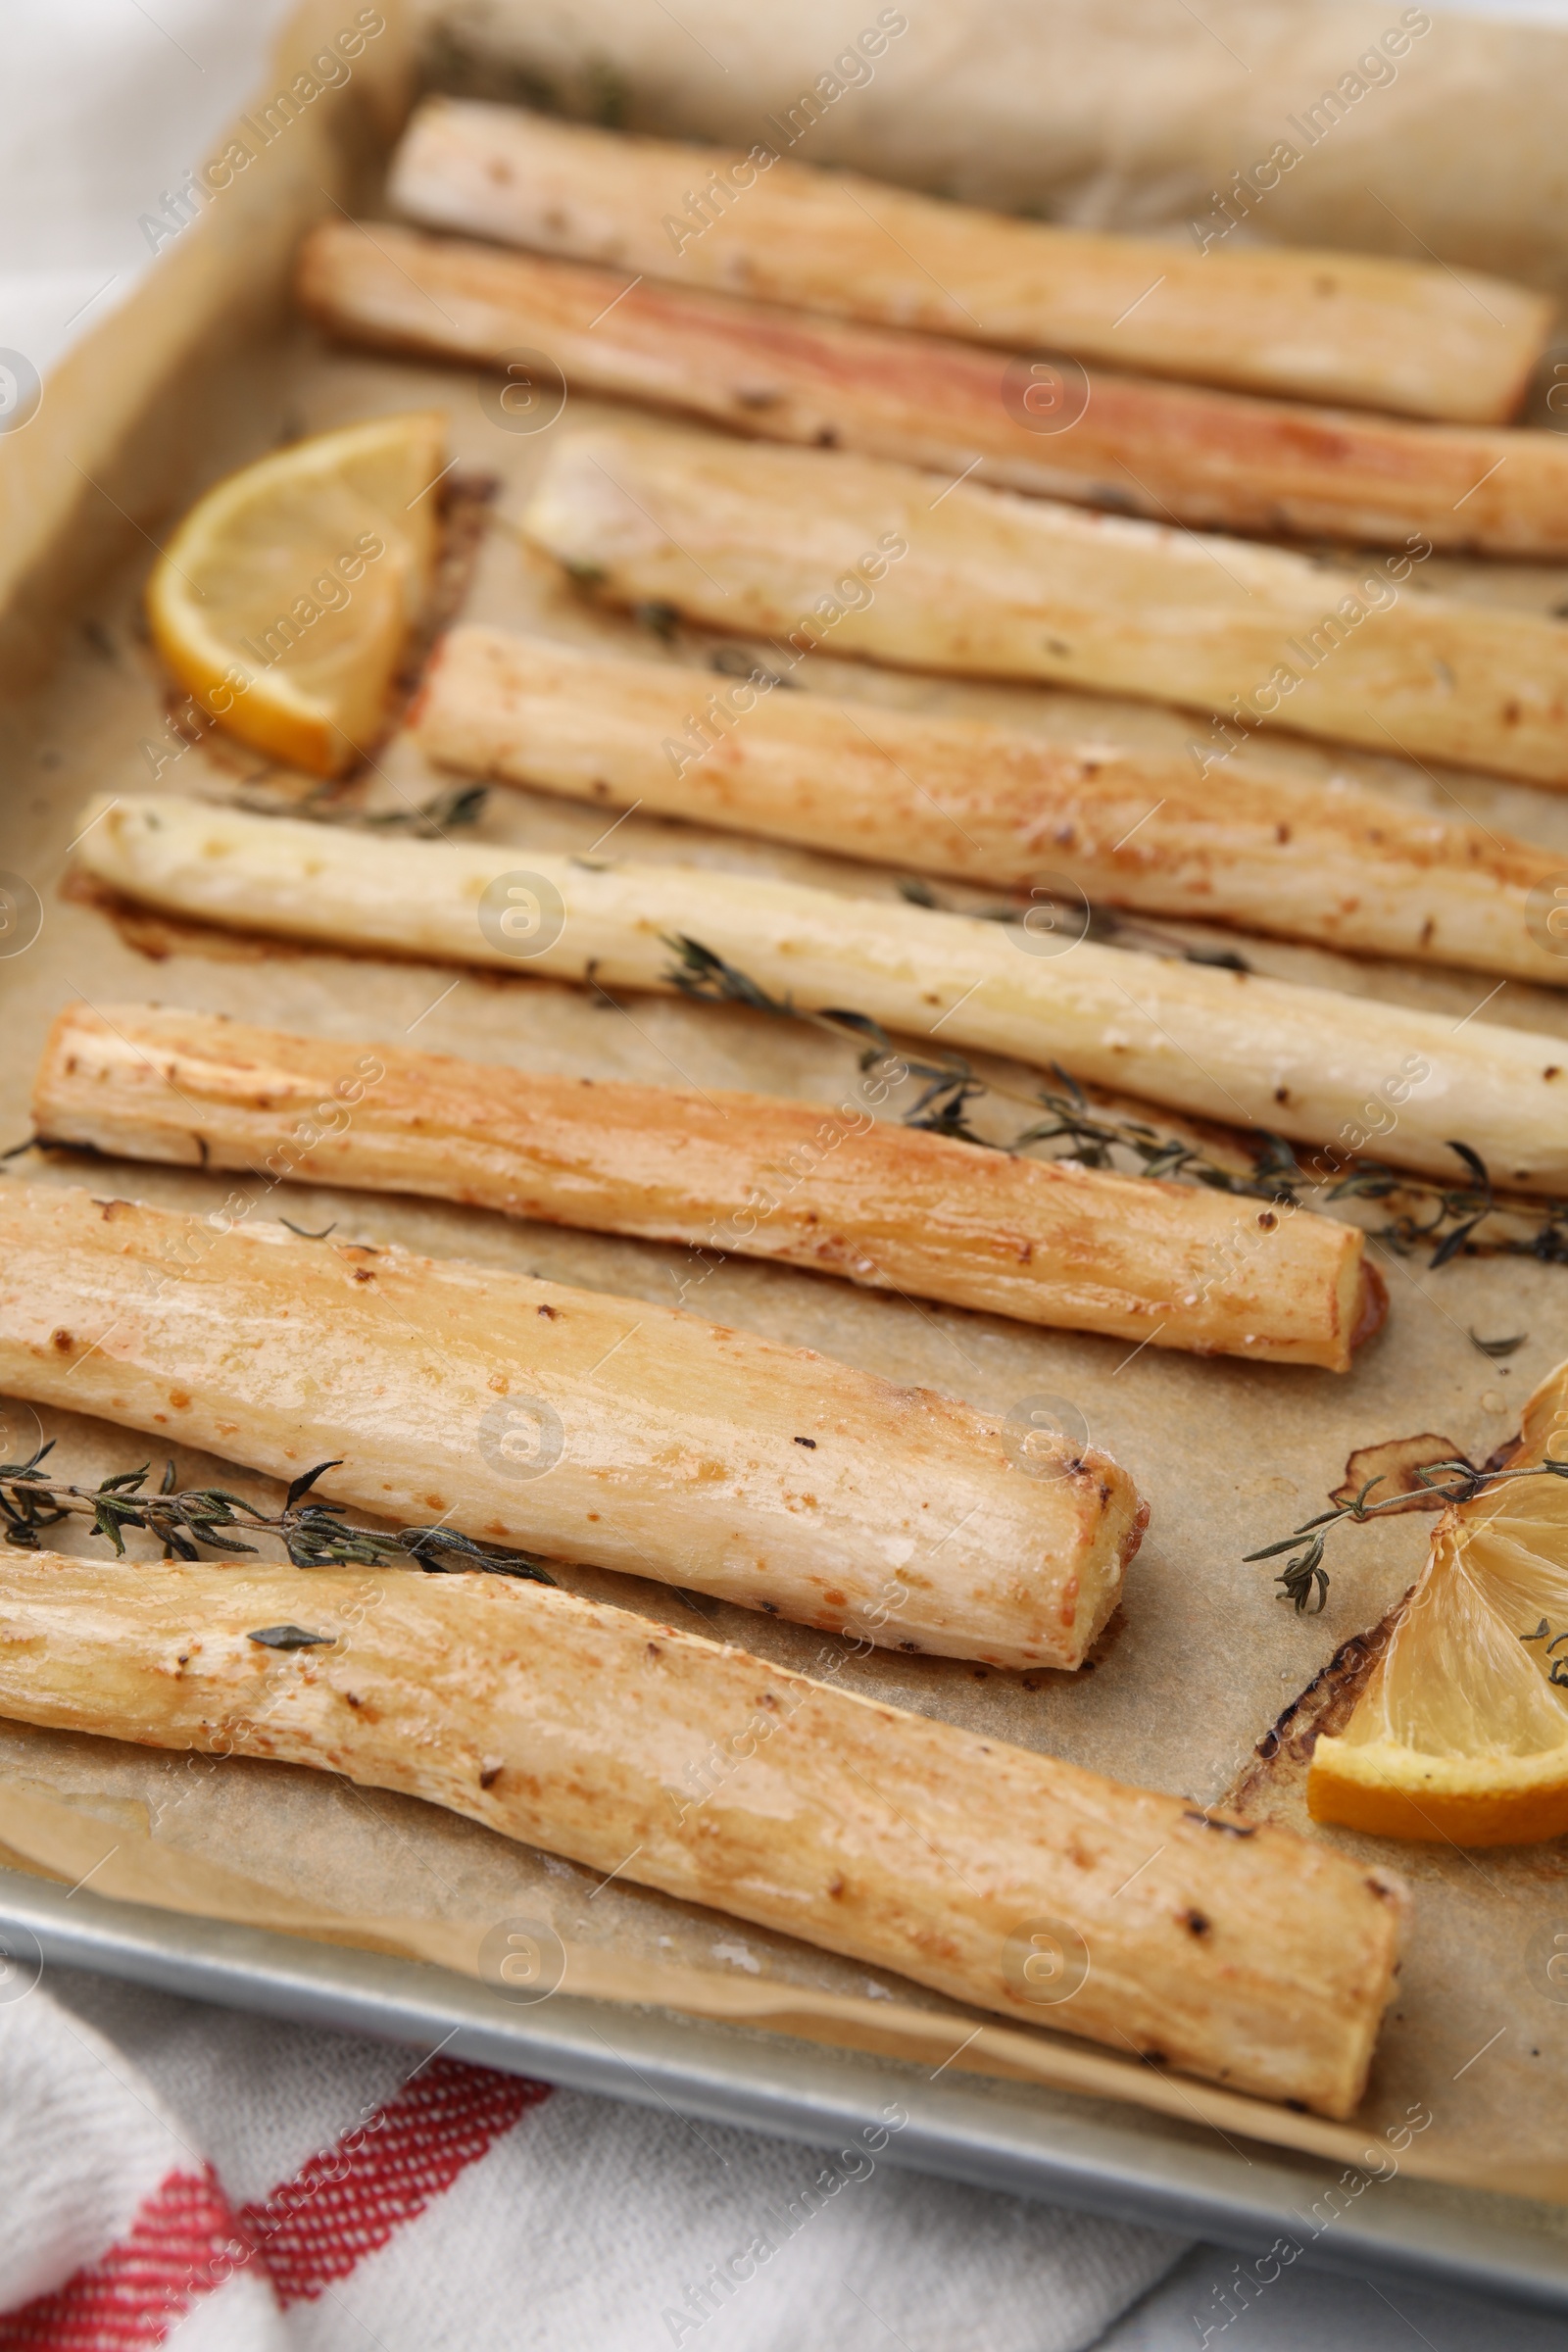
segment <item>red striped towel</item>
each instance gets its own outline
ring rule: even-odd
[[[1079,2352],[1166,2269],[1180,2249],[1171,2238],[899,2171],[892,2164],[903,2108],[837,2147],[810,2150],[679,2115],[666,2106],[626,2106],[461,2062],[239,2015],[62,1971],[34,1986],[14,1967],[0,1997],[0,2352],[136,2352],[169,2342],[183,2352],[791,2352],[864,2342],[933,2352],[983,2341],[986,2352]]]

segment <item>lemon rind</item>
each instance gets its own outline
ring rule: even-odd
[[[1326,1735],[1317,1740],[1307,1787],[1308,1811],[1314,1820],[1415,1841],[1483,1845],[1538,1842],[1568,1833],[1568,1745],[1525,1756],[1439,1757],[1385,1741],[1357,1745]]]

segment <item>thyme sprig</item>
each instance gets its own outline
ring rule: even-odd
[[[1195,963],[1246,973],[1253,969],[1237,949],[1194,943],[1159,927],[1102,905],[1083,902],[1083,939],[1092,944],[1124,943]],[[930,910],[963,914],[972,919],[1019,925],[1042,901],[1069,909],[1073,902],[1043,890],[1027,904],[1021,900],[993,906],[962,907],[941,898],[924,878],[900,878],[897,887],[906,902]]]
[[[1404,1489],[1377,1503],[1366,1499],[1385,1474],[1380,1472],[1362,1486],[1353,1499],[1302,1522],[1290,1536],[1244,1557],[1247,1564],[1269,1560],[1302,1545],[1274,1580],[1283,1589],[1277,1597],[1292,1600],[1298,1613],[1321,1613],[1331,1582],[1323,1563],[1328,1533],[1348,1519],[1358,1524],[1382,1513],[1410,1505],[1413,1489]],[[1464,1503],[1503,1480],[1544,1475],[1568,1476],[1568,1461],[1547,1460],[1538,1464],[1479,1470],[1460,1458],[1412,1467],[1420,1487],[1446,1503]]]
[[[736,1004],[775,1016],[797,1020],[858,1043],[858,1067],[864,1072],[896,1056],[909,1075],[922,1081],[922,1091],[902,1123],[990,1149],[998,1148],[971,1130],[963,1114],[968,1101],[994,1091],[976,1077],[963,1055],[944,1054],[936,1060],[911,1059],[898,1052],[887,1032],[870,1016],[844,1008],[809,1009],[798,1006],[791,996],[774,997],[752,978],[703,945],[684,935],[664,935],[664,941],[679,960],[662,976],[686,996],[702,1001]]]
[[[7,1546],[37,1550],[41,1533],[74,1517],[91,1519],[93,1531],[124,1558],[124,1531],[146,1530],[182,1560],[195,1561],[207,1550],[257,1556],[259,1547],[229,1531],[271,1536],[281,1543],[292,1564],[302,1568],[324,1566],[406,1567],[412,1561],[431,1574],[474,1570],[547,1584],[556,1582],[532,1556],[479,1544],[442,1525],[382,1534],[352,1525],[322,1503],[306,1499],[318,1479],[338,1462],[322,1461],[293,1480],[279,1512],[271,1512],[220,1488],[177,1490],[173,1461],[168,1461],[157,1489],[147,1490],[151,1464],[109,1477],[92,1489],[54,1480],[38,1467],[54,1448],[51,1441],[24,1462],[0,1463],[0,1519]]]
[[[490,796],[491,786],[480,783],[453,787],[407,808],[367,812],[334,821],[346,821],[367,830],[407,832],[419,839],[439,839],[452,830],[465,828],[479,822]]]
[[[1362,1157],[1341,1159],[1342,1173],[1329,1185],[1300,1164],[1292,1142],[1267,1130],[1238,1131],[1238,1152],[1250,1165],[1230,1165],[1196,1142],[1172,1136],[1135,1118],[1094,1106],[1077,1081],[1058,1064],[1050,1065],[1056,1085],[1028,1094],[979,1078],[963,1054],[946,1050],[937,1060],[910,1060],[874,1019],[854,1010],[801,1008],[790,996],[774,997],[746,973],[687,935],[664,936],[677,960],[662,976],[686,996],[794,1019],[858,1042],[860,1069],[897,1057],[923,1088],[902,1123],[978,1146],[1014,1152],[1060,1139],[1083,1166],[1194,1182],[1230,1195],[1298,1207],[1355,1199],[1396,1203],[1395,1214],[1369,1236],[1403,1257],[1430,1246],[1434,1269],[1461,1254],[1510,1254],[1568,1266],[1568,1200],[1497,1200],[1482,1155],[1462,1141],[1449,1143],[1469,1180],[1446,1185]],[[990,1095],[1048,1111],[1000,1146],[973,1130],[968,1106]],[[920,905],[931,903],[924,885],[913,885],[905,894]],[[1525,1226],[1524,1233],[1496,1230],[1502,1217]]]
[[[1115,1151],[1129,1152],[1138,1163],[1134,1172],[1150,1178],[1184,1178],[1229,1194],[1274,1201],[1293,1200],[1295,1184],[1307,1182],[1285,1140],[1259,1131],[1250,1173],[1240,1172],[1209,1156],[1200,1146],[1163,1134],[1147,1123],[1094,1109],[1077,1081],[1056,1062],[1051,1066],[1061,1092],[1040,1089],[1037,1101],[1052,1113],[1051,1120],[1034,1124],[1013,1138],[1009,1150],[1065,1137],[1071,1146],[1071,1156],[1087,1167],[1116,1169]]]
[[[370,831],[405,833],[416,839],[432,840],[478,823],[492,791],[488,784],[467,784],[441,791],[419,804],[410,803],[406,808],[369,811],[342,808],[339,786],[318,786],[300,800],[254,792],[240,794],[235,805],[247,811]]]

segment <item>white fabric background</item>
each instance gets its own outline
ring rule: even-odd
[[[169,2340],[180,2352],[662,2352],[671,2339],[660,2314],[810,2179],[816,2157],[806,2147],[563,2090],[532,2111],[447,2193],[327,2296],[276,2318],[234,2309],[228,2289],[192,2313]],[[211,2157],[233,2203],[261,2196],[400,2084],[416,2061],[368,2040],[237,2015],[70,1971],[51,1970],[38,1991],[0,2015],[0,2312],[124,2222],[127,2199],[171,2165]],[[1199,2245],[1147,2293],[1180,2249],[1170,2238],[878,2166],[870,2180],[851,2185],[686,2346],[702,2352],[1196,2352],[1237,2256]],[[1208,2352],[1568,2352],[1568,2324],[1443,2291],[1334,2277],[1289,2269],[1241,2321],[1208,2336]],[[6,2029],[47,2002],[46,2117],[17,2092],[18,2071]],[[107,2098],[118,2162],[95,2170],[90,2119]],[[1097,2338],[1084,2326],[1126,2299],[1134,2308]],[[36,2162],[41,2139],[68,2150],[64,2168]]]
[[[181,2347],[406,2345],[467,2352],[637,2352],[669,2339],[657,2318],[662,2297],[730,2250],[740,2219],[809,2178],[806,2150],[581,2095],[558,2093],[332,2296],[276,2322],[256,2279],[197,2310],[176,2331]],[[54,2283],[122,2226],[147,2181],[193,2150],[215,2162],[232,2201],[261,2194],[398,2083],[411,2061],[376,2044],[232,2015],[69,1972],[49,1972],[24,2035],[16,2010],[0,2010],[0,2312]],[[47,367],[153,264],[137,220],[196,161],[253,88],[284,0],[0,0],[0,342]],[[1179,2251],[1174,2241],[913,2177],[883,2167],[818,2220],[779,2266],[703,2330],[704,2352],[796,2352],[801,2345],[904,2344],[906,2352],[1055,2352],[1154,2279]],[[1568,2352],[1568,2325],[1443,2293],[1327,2278],[1298,2267],[1212,2343],[1245,2352]],[[1102,2352],[1192,2352],[1235,2257],[1199,2246],[1102,2339]],[[1568,0],[1501,0],[1490,13],[1568,22]],[[108,2141],[86,2124],[108,2098],[117,2122]]]
[[[151,0],[151,11],[136,0],[0,0],[0,311],[6,346],[24,352],[41,373],[109,308],[122,301],[153,258],[137,220],[209,152],[212,139],[242,107],[262,74],[271,35],[289,13],[289,0]]]
[[[333,2352],[362,2343],[388,2352],[660,2352],[673,2340],[663,2316],[710,2268],[735,2254],[810,2181],[827,2153],[561,2091],[526,2112],[454,2185],[336,2284],[279,2314],[257,2269],[239,2273],[182,2318],[167,2339],[181,2352]],[[43,1985],[0,2010],[0,2310],[47,2287],[124,2230],[135,2206],[169,2172],[214,2161],[232,2207],[262,2198],[398,2089],[416,2058],[373,2042],[217,2011],[68,1972],[49,1972]],[[915,2352],[1077,2352],[1179,2251],[1177,2241],[861,2163],[864,2178],[850,2180],[683,2343],[706,2352],[775,2352],[883,2340]]]

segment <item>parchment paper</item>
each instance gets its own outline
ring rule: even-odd
[[[1380,1622],[1419,1569],[1430,1522],[1401,1517],[1346,1536],[1323,1616],[1297,1618],[1242,1556],[1320,1506],[1354,1446],[1434,1429],[1479,1460],[1510,1433],[1521,1396],[1568,1348],[1568,1272],[1506,1260],[1456,1263],[1439,1273],[1385,1253],[1394,1321],[1348,1376],[1211,1363],[858,1292],[826,1278],[731,1259],[686,1295],[692,1309],[1004,1411],[1025,1396],[1065,1396],[1138,1479],[1154,1516],[1120,1611],[1084,1675],[1014,1675],[890,1652],[845,1663],[845,1685],[1149,1786],[1290,1812],[1299,1798],[1254,1747],[1346,1640]],[[76,812],[89,790],[136,791],[168,750],[166,685],[137,619],[147,553],[142,546],[82,604],[57,669],[15,713],[17,760],[0,834],[0,864],[34,880],[46,911],[37,945],[1,965],[0,1150],[26,1137],[29,1075],[49,1019],[68,1001],[158,1000],[341,1038],[383,1039],[538,1069],[831,1098],[854,1069],[848,1051],[807,1027],[653,996],[613,1006],[551,982],[192,938],[151,961],[95,909],[58,896]],[[14,1793],[0,1838],[28,1867],[50,1866],[48,1810],[24,1825],[14,1792],[127,1832],[155,1894],[152,1849],[226,1870],[271,1892],[275,1923],[339,1934],[466,1938],[522,1910],[597,1955],[600,1988],[804,2026],[807,1993],[832,1997],[832,2027],[877,2048],[909,2014],[975,2022],[919,1989],[617,1881],[588,1903],[588,1875],[431,1808],[288,1768],[172,1756],[0,1725],[0,1779]],[[1568,1931],[1568,1867],[1559,1846],[1480,1855],[1378,1845],[1416,1885],[1416,1931],[1358,2132],[1389,2132],[1416,2102],[1431,2112],[1419,2162],[1446,2178],[1560,2186],[1568,2016],[1544,1969],[1553,1929]],[[502,477],[465,608],[471,616],[700,664],[713,641],[683,632],[668,647],[634,621],[600,614],[516,538],[511,523],[549,440],[500,429],[473,376],[328,352],[297,333],[221,353],[183,498],[282,436],[417,405],[442,406],[463,466]],[[693,1271],[685,1250],[509,1222],[450,1206],[305,1188],[280,1198],[293,1221],[661,1300]],[[894,890],[893,875],[631,815],[623,821],[543,796],[498,789],[481,820],[486,836],[535,847],[795,874],[850,893]],[[903,707],[990,713],[1077,740],[1187,742],[1189,721],[1151,709],[1032,690],[952,685],[811,659],[804,683]],[[1568,850],[1568,800],[1481,778],[1335,756],[1273,737],[1239,757],[1358,776],[1417,805],[1452,808]],[[563,1581],[804,1668],[821,1637],[666,1589],[583,1570]],[[1469,1015],[1491,982],[1250,943],[1258,968]],[[0,1182],[74,1183],[193,1209],[216,1205],[230,1188],[191,1172],[35,1153],[10,1162]],[[1085,2065],[1084,2086],[1155,2102],[1150,2081],[1062,2038],[992,2028],[953,2064],[1027,2063],[1045,2081]],[[162,789],[298,796],[303,782],[216,738],[162,767]],[[84,1479],[147,1458],[136,1436],[53,1413],[41,1416],[62,1467]],[[365,789],[367,806],[422,801],[447,782],[395,740]],[[1568,596],[1568,575],[1500,566],[1464,575],[1472,593],[1541,608]],[[1568,1035],[1568,997],[1508,983],[1485,1016]],[[180,1478],[269,1488],[208,1458],[179,1453]],[[1502,1363],[1477,1352],[1471,1335],[1527,1337]],[[1249,2104],[1256,2133],[1290,2135],[1299,2121]],[[33,1417],[10,1406],[5,1458],[25,1447]],[[573,400],[566,423],[613,413]],[[53,1866],[74,1880],[64,1837]],[[998,1071],[1026,1092],[1037,1074]],[[1373,1842],[1318,1832],[1366,1854]],[[1023,1114],[988,1111],[1007,1133]]]
[[[415,0],[430,61],[444,80],[650,131],[749,146],[827,74],[842,85],[792,152],[801,160],[847,165],[905,184],[1079,224],[1192,237],[1192,220],[1224,229],[1213,199],[1284,143],[1298,157],[1214,251],[1245,240],[1345,246],[1493,270],[1560,291],[1568,282],[1568,156],[1561,131],[1568,30],[1384,0],[955,0],[884,11],[879,0],[803,0],[784,9],[743,0],[689,0],[674,23],[661,0]],[[834,64],[890,15],[906,21],[868,69]],[[1428,24],[1399,47],[1413,17]]]

